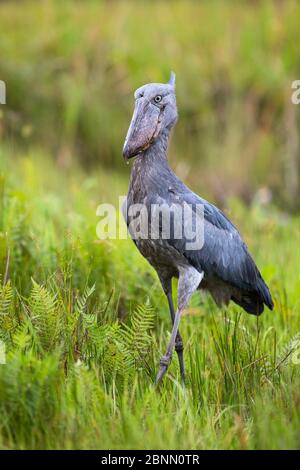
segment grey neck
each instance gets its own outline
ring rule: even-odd
[[[132,169],[132,177],[136,171],[140,172],[141,168],[150,167],[154,168],[169,167],[167,159],[167,151],[170,131],[166,128],[160,135],[158,139],[146,150],[135,158]]]
[[[176,176],[169,166],[167,158],[167,150],[170,130],[164,130],[158,139],[151,146],[151,147],[135,158],[132,168],[128,194],[128,198],[129,204],[134,203],[143,203],[144,199],[148,194],[152,195],[159,194],[164,198],[170,187],[176,188],[181,184]]]

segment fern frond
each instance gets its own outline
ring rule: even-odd
[[[12,303],[14,294],[13,291],[10,281],[8,281],[3,287],[0,283],[0,316],[4,316],[9,314],[10,307]]]
[[[17,319],[13,312],[14,292],[9,280],[5,285],[0,285],[0,338],[6,342],[11,342],[11,336],[17,325]]]
[[[298,333],[288,341],[282,348],[280,353],[277,358],[277,361],[276,368],[278,368],[284,365],[287,365],[291,360],[294,352],[300,348],[300,333]]]
[[[297,333],[296,335],[286,342],[286,343],[281,349],[280,353],[277,354],[275,363],[272,363],[270,359],[266,359],[262,365],[261,369],[262,381],[267,380],[272,377],[276,378],[275,377],[279,378],[280,370],[285,367],[292,362],[295,353],[299,352],[300,346],[300,333]]]
[[[152,337],[150,336],[149,332],[154,326],[155,314],[153,308],[148,305],[142,305],[137,307],[133,313],[130,326],[124,324],[119,334],[119,338],[123,348],[127,355],[132,355],[136,362],[140,362],[146,356],[150,349],[152,341]]]
[[[90,287],[88,286],[86,287],[84,292],[82,296],[78,297],[76,304],[78,313],[81,315],[82,315],[85,313],[87,305],[88,300],[95,290],[95,283],[94,285]]]
[[[57,301],[56,296],[50,293],[45,287],[40,285],[33,280],[32,279],[33,286],[29,300],[29,305],[32,315],[32,322],[39,338],[43,348],[47,350],[54,344],[57,339],[59,334],[58,321]]]

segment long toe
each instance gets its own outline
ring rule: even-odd
[[[167,367],[163,366],[161,366],[158,373],[156,377],[156,382],[155,380],[156,385],[159,385],[161,382],[167,370]]]
[[[171,360],[171,357],[165,356],[163,356],[160,361],[160,366],[159,371],[156,378],[156,384],[162,383],[161,382],[165,374],[166,373]]]

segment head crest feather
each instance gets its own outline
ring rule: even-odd
[[[176,78],[176,76],[174,72],[172,70],[170,74],[170,80],[169,78],[168,84],[172,86],[174,88],[175,88]]]

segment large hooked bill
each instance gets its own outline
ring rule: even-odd
[[[126,137],[123,149],[123,157],[127,160],[145,151],[151,145],[158,135],[160,130],[161,125],[160,114],[161,110],[145,98],[140,98],[136,100],[134,112]]]

